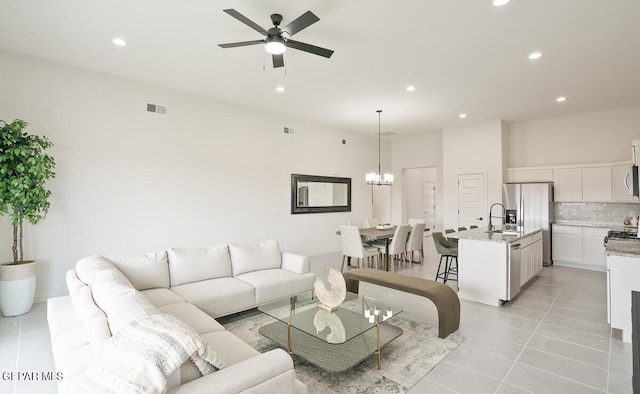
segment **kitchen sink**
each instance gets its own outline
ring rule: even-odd
[[[485,231],[485,233],[492,234],[499,234],[515,236],[521,235],[523,234],[522,232],[506,230],[494,230],[490,231]]]

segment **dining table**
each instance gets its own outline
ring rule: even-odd
[[[387,229],[379,229],[375,227],[367,228],[360,228],[359,231],[363,242],[367,242],[385,240],[385,255],[384,264],[385,270],[389,271],[389,249],[390,241],[393,237],[395,230],[397,226],[393,226]],[[349,257],[347,261],[347,265],[351,266]],[[342,233],[338,230],[335,234],[339,235]]]
[[[384,240],[385,244],[385,255],[383,263],[385,268],[388,272],[390,266],[389,261],[389,248],[390,242],[394,235],[397,226],[393,226],[385,229],[379,229],[375,227],[367,228],[363,228],[359,229],[360,234],[364,242],[365,241],[379,241]]]

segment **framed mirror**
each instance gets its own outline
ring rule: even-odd
[[[291,179],[291,214],[310,213],[339,212],[347,212],[351,211],[351,178],[332,177],[296,174],[292,174]]]

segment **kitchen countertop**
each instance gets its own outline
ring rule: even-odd
[[[497,233],[499,232],[488,233],[486,228],[477,228],[464,231],[447,234],[443,234],[448,238],[455,238],[463,240],[466,239],[470,240],[494,242],[502,242],[511,243],[541,231],[541,228],[525,229],[523,231],[517,232],[508,229],[509,234]]]
[[[640,241],[617,240],[613,239],[609,239],[607,244],[606,251],[606,255],[611,255],[633,257],[640,257]]]
[[[623,224],[618,224],[614,225],[603,223],[589,223],[581,222],[561,221],[557,221],[552,224],[555,225],[561,226],[580,227],[604,228],[621,227],[622,225]]]

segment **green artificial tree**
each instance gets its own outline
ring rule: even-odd
[[[45,152],[54,145],[46,136],[31,135],[24,131],[28,123],[22,120],[17,119],[10,123],[0,120],[0,217],[7,215],[11,220],[13,228],[13,264],[19,264],[24,261],[23,256],[23,224],[25,220],[29,223],[34,225],[44,218],[50,207],[49,198],[52,192],[46,188],[46,182],[55,177],[55,160]]]

